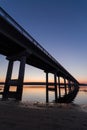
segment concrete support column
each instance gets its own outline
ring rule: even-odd
[[[17,90],[17,94],[16,98],[17,100],[21,100],[22,98],[23,84],[24,77],[25,67],[26,60],[26,56],[22,56],[21,58],[19,71],[18,82]]]
[[[71,91],[71,87],[70,80],[68,80],[68,85],[69,93]]]
[[[61,93],[60,82],[60,77],[58,75],[58,79],[59,87],[59,99],[61,97]]]
[[[11,79],[13,66],[13,61],[11,59],[8,64],[8,66],[6,78],[4,89],[3,97],[4,99],[8,98],[8,94],[10,85],[9,83]]]
[[[57,102],[57,76],[58,75],[54,74],[54,78],[55,90],[55,102]]]
[[[66,79],[64,77],[64,81],[65,91],[65,96],[67,93],[66,83]]]
[[[48,72],[46,72],[46,102],[47,104],[49,100],[48,93]]]

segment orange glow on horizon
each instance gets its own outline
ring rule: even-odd
[[[27,78],[25,79],[24,77],[24,82],[46,82],[46,81],[45,77],[42,78],[38,76],[34,78],[33,77],[31,78]],[[87,84],[87,80],[83,78],[77,78],[79,79],[76,78],[79,83],[82,83]],[[1,77],[0,80],[0,82],[5,82],[5,78]],[[49,82],[54,82],[54,78],[49,78]],[[63,83],[64,83],[64,79],[62,78],[60,78],[60,82]],[[18,79],[16,77],[13,79]],[[66,81],[67,83],[67,80]]]
[[[77,80],[80,84],[81,83],[87,84],[87,79],[82,78],[78,78]]]
[[[35,79],[31,79],[27,80],[29,79],[26,80],[25,78],[24,82],[45,82],[47,80],[39,79],[40,80]],[[82,83],[87,84],[87,80],[78,80],[79,83]],[[0,82],[5,82],[5,79],[3,77],[1,80],[0,78]],[[52,80],[49,80],[49,82],[54,82],[53,78]],[[61,83],[64,83],[63,79],[59,81],[61,81]],[[15,79],[16,79],[16,78],[15,77]]]

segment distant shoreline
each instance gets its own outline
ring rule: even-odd
[[[82,83],[80,84],[78,85],[80,86],[87,86],[87,84]]]
[[[38,86],[42,85],[40,86],[44,85],[43,86],[47,84],[44,82],[24,82],[23,85],[40,85]],[[87,86],[87,84],[85,83],[79,83],[79,86]],[[4,85],[6,83],[4,82],[0,82],[0,85]],[[52,83],[51,83],[52,85],[54,84]],[[61,82],[61,84],[62,84],[62,83]]]

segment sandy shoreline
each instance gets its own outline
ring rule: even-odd
[[[30,103],[27,107],[27,104],[23,105],[23,104],[17,102],[1,101],[0,102],[0,130],[87,130],[87,113],[82,111],[78,106],[68,105],[54,105],[53,107],[53,104],[49,105],[37,104],[30,105]]]

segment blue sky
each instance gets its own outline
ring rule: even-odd
[[[87,83],[87,33],[87,1],[85,0],[0,0],[0,6],[6,10],[17,22],[35,38],[45,49],[63,65],[78,81]],[[44,78],[44,74],[41,70],[37,70],[29,66],[30,67],[25,67],[28,69],[30,78],[32,77],[32,79],[38,77],[38,81],[41,76],[43,80]],[[6,70],[7,63],[4,59],[4,57],[0,56],[1,61],[0,64],[0,69]],[[27,69],[26,72],[25,79],[27,79]],[[4,77],[5,73],[6,72],[2,72]],[[0,77],[2,77],[1,73]],[[5,64],[5,66],[2,65]]]

